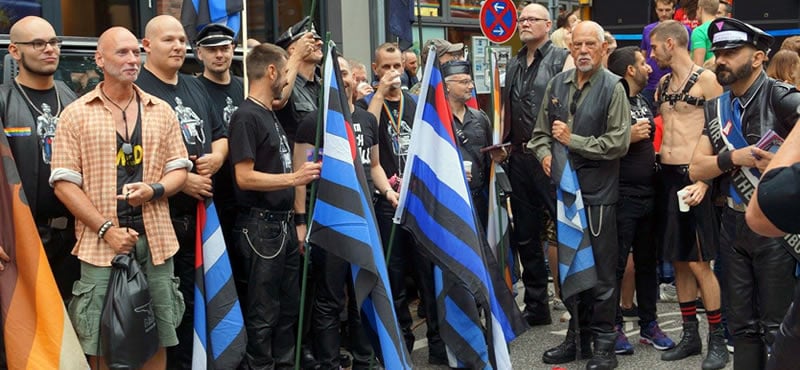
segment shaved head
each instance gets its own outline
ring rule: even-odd
[[[141,62],[139,44],[137,39],[128,29],[121,27],[113,27],[103,32],[98,41],[98,46],[95,56],[96,65],[103,70],[105,80],[111,82],[133,83],[138,77]]]
[[[142,41],[142,45],[145,51],[148,55],[145,64],[148,70],[155,73],[163,81],[168,82],[176,80],[178,71],[182,66],[185,58],[187,41],[187,37],[180,21],[174,17],[169,15],[161,15],[155,17],[148,22],[145,28],[145,37]]]
[[[182,30],[184,29],[180,21],[176,18],[170,15],[160,15],[153,18],[146,24],[145,31],[145,38],[151,39],[156,37],[162,33],[166,30],[172,31],[176,27]]]
[[[115,45],[123,41],[128,41],[132,40],[138,43],[138,41],[135,36],[126,28],[117,26],[110,28],[101,34],[101,35],[98,39],[98,45],[97,52],[102,53],[112,51],[115,49]]]
[[[36,16],[27,16],[16,22],[10,29],[9,36],[12,42],[26,42],[38,37],[43,40],[48,40],[53,37],[57,37],[55,31],[51,24],[44,19]]]
[[[536,3],[531,3],[522,8],[522,11],[529,12],[536,15],[539,18],[550,20],[550,14],[547,8],[540,4]]]

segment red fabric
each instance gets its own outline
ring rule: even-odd
[[[663,122],[662,117],[663,116],[659,115],[654,118],[655,125],[654,142],[654,148],[656,153],[659,153],[662,141],[663,133]]]

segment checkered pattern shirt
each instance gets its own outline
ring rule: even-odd
[[[58,181],[70,181],[81,187],[91,202],[104,217],[119,226],[117,215],[117,174],[116,161],[117,151],[116,130],[111,110],[101,96],[102,82],[97,87],[66,107],[60,117],[53,147],[51,185]],[[166,102],[146,93],[134,85],[140,99],[143,158],[143,183],[157,183],[165,173],[175,169],[192,168],[183,142],[178,121],[173,110]],[[147,202],[142,206],[143,220],[153,261],[156,265],[161,264],[177,252],[179,245],[171,223],[167,197],[154,201]],[[97,230],[91,230],[79,220],[76,220],[76,233],[77,243],[71,252],[81,260],[96,266],[110,266],[115,253],[108,244],[97,236]]]

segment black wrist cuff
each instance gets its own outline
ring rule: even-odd
[[[163,196],[165,192],[165,189],[163,185],[159,183],[152,183],[148,185],[153,189],[153,195],[151,199],[151,201],[153,200],[157,200]]]
[[[717,157],[717,165],[722,172],[729,172],[735,168],[734,164],[732,160],[732,151],[726,151],[721,153]]]
[[[305,214],[296,213],[295,215],[294,213],[294,221],[295,225],[305,225],[307,224],[307,220],[306,219],[307,215]]]

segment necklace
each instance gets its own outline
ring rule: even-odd
[[[123,121],[125,126],[125,138],[122,147],[123,155],[130,156],[133,152],[133,148],[130,142],[130,136],[127,119],[126,112],[133,100],[136,95],[135,91],[131,96],[129,100],[124,108],[114,102],[113,100],[109,98],[101,88],[100,91],[104,98],[116,107],[121,110],[122,114]],[[126,162],[127,164],[129,159],[126,158]]]
[[[14,82],[15,84],[25,99],[28,104],[41,116],[45,115],[32,101],[28,96],[21,84],[20,84],[15,77]],[[62,108],[62,106],[58,90],[54,85],[54,89],[56,94],[57,106],[57,110],[54,116],[57,117],[59,116]]]
[[[693,74],[695,65],[692,65],[689,72],[686,77],[683,81],[677,88],[673,89],[672,87],[668,87],[668,88],[672,93],[676,93],[681,90],[682,90],[684,86],[685,86],[689,79],[692,75]]]
[[[250,99],[255,103],[261,107],[269,111],[272,111],[265,104],[258,99],[251,95],[247,95],[249,96],[246,98]]]

